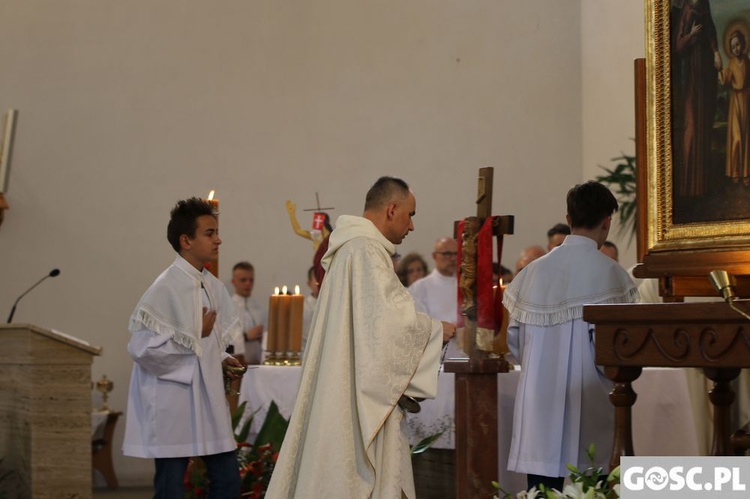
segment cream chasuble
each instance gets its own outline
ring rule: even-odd
[[[290,423],[266,498],[333,498],[350,499],[415,497],[410,454],[403,412],[396,404],[402,394],[426,398],[435,397],[442,337],[442,324],[416,311],[414,302],[395,274],[390,256],[396,249],[368,219],[343,215],[338,220],[323,262],[327,272],[319,296],[304,357],[300,387]]]

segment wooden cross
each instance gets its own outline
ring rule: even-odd
[[[323,212],[328,210],[332,210],[336,209],[332,207],[321,208],[319,198],[318,192],[315,193],[316,201],[316,208],[313,208],[303,209],[303,211],[308,212],[308,211]]]
[[[471,499],[479,497],[491,497],[495,491],[492,482],[498,478],[498,422],[497,411],[498,405],[497,374],[509,371],[509,365],[504,359],[486,350],[474,348],[467,360],[450,360],[444,364],[444,370],[455,374],[456,477],[456,499]],[[492,202],[493,167],[480,168],[477,197],[477,216],[481,224],[490,215]],[[498,238],[513,233],[513,216],[493,217],[493,235]],[[472,319],[467,316],[464,320],[467,327],[472,328]],[[476,322],[473,327],[476,331]]]

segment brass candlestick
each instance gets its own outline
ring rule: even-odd
[[[108,393],[112,391],[114,386],[112,381],[107,378],[106,375],[103,375],[102,379],[96,382],[96,390],[102,394],[102,402],[101,411],[109,411],[108,402]]]

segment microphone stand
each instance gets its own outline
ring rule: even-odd
[[[55,273],[56,268],[54,270],[42,278],[38,281],[25,292],[20,296],[18,298],[15,302],[12,308],[6,323],[11,323],[15,313],[18,304],[20,300],[47,278],[55,276],[59,274],[59,270]]]

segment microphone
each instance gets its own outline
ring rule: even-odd
[[[50,277],[57,277],[60,273],[60,271],[57,267],[49,272],[50,273],[38,281],[22,294],[18,298],[15,302],[12,308],[9,316],[6,323],[11,323],[12,320],[15,313],[18,302],[31,291],[45,280]]]

